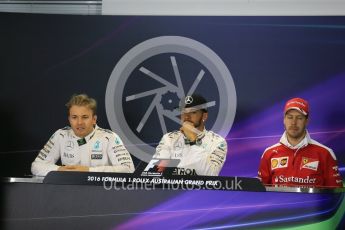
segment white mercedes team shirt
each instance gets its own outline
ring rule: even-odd
[[[75,135],[71,127],[67,127],[57,130],[44,146],[32,164],[31,170],[34,175],[45,176],[48,172],[58,170],[59,166],[55,164],[60,158],[62,165],[81,165],[90,167],[89,170],[93,172],[111,172],[134,173],[134,167],[132,159],[119,136],[110,130],[99,128],[97,125],[94,130],[89,135],[84,138],[80,138]]]
[[[225,162],[227,153],[227,143],[223,137],[211,131],[204,130],[203,132],[199,134],[195,143],[190,143],[186,138],[182,132],[178,131],[168,133],[164,135],[156,149],[156,152],[153,157],[155,159],[181,159],[174,173],[174,174],[181,175],[195,175],[218,176]]]

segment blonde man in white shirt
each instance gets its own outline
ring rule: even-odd
[[[62,129],[57,130],[48,141],[38,155],[32,164],[31,170],[34,175],[44,176],[51,171],[81,171],[104,172],[134,173],[134,167],[132,159],[119,136],[110,130],[102,129],[96,125],[97,117],[96,113],[97,105],[95,99],[89,97],[85,94],[79,95],[73,95],[66,105],[68,112],[68,118],[70,125]],[[55,164],[60,158],[62,165]]]

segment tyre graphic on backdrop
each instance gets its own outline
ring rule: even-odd
[[[200,42],[185,37],[175,36],[163,36],[147,40],[130,49],[119,61],[112,72],[107,85],[105,102],[108,121],[112,130],[119,134],[131,154],[144,161],[149,161],[155,152],[155,148],[164,133],[180,129],[180,120],[178,107],[181,99],[193,93],[202,94],[208,101],[209,117],[205,127],[225,137],[230,130],[235,116],[236,106],[236,91],[232,77],[227,67],[216,53]]]

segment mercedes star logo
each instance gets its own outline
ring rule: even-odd
[[[185,104],[190,104],[194,101],[193,100],[192,96],[186,96],[185,100]]]

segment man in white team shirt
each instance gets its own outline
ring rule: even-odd
[[[172,174],[174,175],[193,175],[218,176],[226,159],[227,149],[227,144],[224,138],[214,132],[205,130],[205,123],[208,117],[208,112],[207,110],[208,104],[205,98],[197,94],[193,94],[185,97],[181,104],[181,122],[182,124],[180,130],[168,133],[164,135],[156,149],[153,159],[178,159],[181,160]]]
[[[96,113],[97,105],[95,99],[91,98],[84,94],[73,95],[66,105],[68,112],[68,118],[70,125],[62,129],[57,130],[48,141],[38,155],[32,164],[31,170],[34,175],[44,176],[51,171],[81,171],[104,172],[110,172],[133,173],[134,169],[132,158],[118,135],[111,131],[101,128],[96,125],[97,117]],[[62,165],[56,165],[56,163],[60,158]]]

